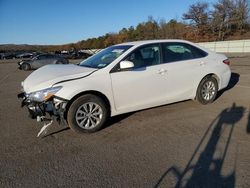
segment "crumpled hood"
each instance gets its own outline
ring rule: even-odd
[[[28,93],[48,88],[50,87],[54,84],[65,80],[79,78],[86,76],[96,70],[97,69],[91,68],[83,67],[71,64],[66,64],[68,65],[50,65],[44,66],[41,68],[33,72],[24,80],[23,85],[24,92]]]

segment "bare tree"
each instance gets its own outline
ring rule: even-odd
[[[195,27],[196,27],[197,38],[199,36],[203,36],[207,34],[205,33],[208,33],[210,29],[209,26],[209,9],[208,3],[202,2],[198,2],[196,3],[191,5],[187,13],[184,13],[182,18],[185,20],[190,20],[190,24]]]
[[[224,40],[227,35],[231,35],[235,32],[240,31],[242,35],[243,30],[247,27],[248,23],[248,17],[249,11],[248,4],[247,0],[219,0],[218,2],[214,4],[214,8],[212,12],[212,24],[211,22],[213,33],[217,36],[217,40]]]
[[[188,11],[188,12],[183,14],[183,19],[186,20],[191,20],[191,23],[197,26],[199,26],[208,24],[208,19],[209,15],[208,12],[208,3],[201,2],[197,2],[197,3],[191,5]]]
[[[217,36],[217,40],[224,40],[226,34],[230,33],[231,31],[232,20],[234,13],[234,4],[233,0],[219,0],[218,2],[213,5],[214,9],[212,12],[212,26],[214,34]]]
[[[236,0],[235,17],[236,23],[236,27],[241,33],[242,35],[243,30],[246,29],[249,23],[248,24],[249,9],[249,5],[247,0]]]

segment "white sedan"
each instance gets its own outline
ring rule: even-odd
[[[32,117],[39,120],[43,120],[54,117],[61,122],[65,122],[71,128],[77,132],[94,132],[100,130],[105,124],[108,117],[120,114],[139,110],[190,99],[194,99],[198,101],[202,104],[207,104],[214,101],[218,91],[228,86],[231,74],[229,66],[229,61],[226,56],[209,51],[188,41],[178,40],[153,40],[151,41],[141,41],[125,43],[108,47],[100,52],[77,65],[48,65],[35,71],[26,78],[23,83],[23,93],[19,94],[19,97],[24,98],[22,104],[27,106]]]

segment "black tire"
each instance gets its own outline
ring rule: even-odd
[[[24,63],[21,65],[21,69],[27,71],[31,69],[31,67],[28,63]]]
[[[78,133],[92,133],[102,129],[108,117],[109,113],[108,114],[109,111],[106,104],[105,103],[102,99],[94,95],[88,94],[87,94],[78,98],[73,102],[69,108],[67,115],[67,121],[70,128],[74,131]],[[96,125],[89,127],[88,128],[89,124],[95,124],[96,122]],[[93,107],[95,109],[95,106],[98,110],[93,110]],[[92,112],[87,112],[90,110],[92,108]],[[101,113],[100,114],[102,115],[95,115],[97,114]],[[90,105],[94,106],[90,107]],[[79,124],[84,123],[81,125]]]
[[[63,62],[59,61],[57,62],[55,63],[57,64],[63,64]]]
[[[201,81],[198,87],[196,95],[196,100],[200,103],[204,105],[211,103],[215,100],[218,92],[218,85],[217,81],[214,77],[210,76],[207,76]]]

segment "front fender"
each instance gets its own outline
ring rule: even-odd
[[[59,84],[58,85],[62,86],[62,89],[55,95],[59,97],[70,101],[76,96],[83,93],[92,93],[96,92],[101,94],[105,96],[108,100],[110,104],[111,116],[115,115],[116,112],[114,103],[113,96],[112,88],[110,78],[109,76],[101,76],[95,75],[97,76],[88,76],[88,77],[77,80],[70,81]]]

